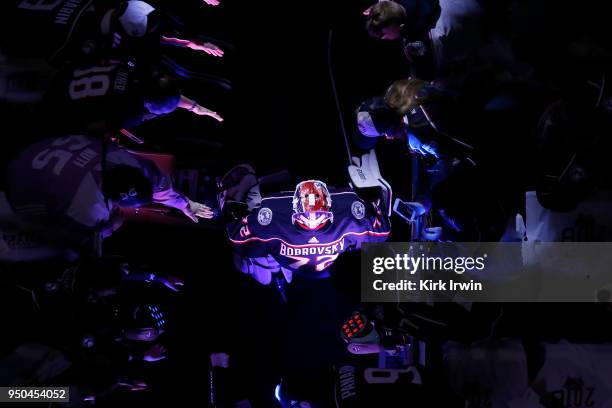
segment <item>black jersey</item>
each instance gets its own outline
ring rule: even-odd
[[[465,403],[457,400],[446,386],[436,381],[424,367],[416,365],[392,369],[345,364],[336,368],[334,393],[335,407],[339,408],[376,407],[442,407],[450,408],[463,407]]]
[[[68,55],[91,52],[101,40],[100,22],[105,11],[109,8],[106,1],[95,0],[7,0],[2,6],[1,29],[3,50],[10,55],[16,57],[31,57],[44,58],[54,62],[61,61]]]
[[[109,129],[117,129],[133,127],[141,123],[143,119],[144,103],[142,86],[135,73],[126,66],[118,64],[102,64],[94,66],[82,66],[78,68],[69,68],[58,75],[51,89],[47,95],[44,109],[48,120],[53,128],[59,127],[63,130],[79,131],[93,122],[105,122]]]

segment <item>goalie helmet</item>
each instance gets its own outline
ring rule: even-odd
[[[297,186],[293,198],[293,210],[292,223],[298,225],[304,229],[312,231],[319,230],[333,221],[333,214],[331,211],[332,200],[328,189],[325,183],[317,180],[309,180],[301,182]]]

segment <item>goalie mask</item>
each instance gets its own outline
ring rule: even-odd
[[[316,231],[333,222],[333,214],[331,211],[331,196],[325,183],[317,180],[308,180],[298,184],[295,191],[293,199],[293,208],[292,223],[310,231]]]

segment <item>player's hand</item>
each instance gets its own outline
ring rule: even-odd
[[[423,144],[422,147],[423,151],[424,150],[430,155],[436,158],[437,160],[439,157],[438,150],[435,144]]]
[[[123,223],[125,219],[125,215],[123,211],[119,207],[115,207],[111,212],[110,216],[107,222],[103,224],[100,228],[100,233],[103,238],[110,236],[113,232],[120,228]]]
[[[358,355],[371,354],[376,354],[381,352],[382,346],[379,344],[369,344],[351,343],[347,345],[347,350],[352,354]]]
[[[131,391],[141,391],[145,390],[149,387],[148,386],[144,381],[138,380],[130,380],[126,381],[122,381],[117,384],[119,386],[125,387]]]
[[[144,352],[143,359],[145,361],[150,362],[154,362],[159,361],[166,358],[166,348],[160,344],[156,344]]]
[[[207,5],[213,6],[217,6],[221,3],[217,0],[203,0]]]
[[[422,143],[414,134],[410,133],[408,135],[408,146],[410,150],[416,153],[421,155],[426,156],[430,155],[438,159],[438,153],[436,148],[434,145]]]
[[[218,113],[199,105],[197,105],[190,111],[200,116],[208,116],[220,122],[223,122],[224,120]]]
[[[427,209],[422,203],[418,202],[409,202],[405,204],[411,209],[411,214],[410,221],[413,222],[417,220],[420,216],[424,215],[427,211]]]
[[[196,223],[199,221],[198,218],[202,218],[209,219],[213,218],[214,214],[211,208],[203,204],[189,200],[189,204],[182,212],[194,222]]]
[[[442,231],[443,231],[441,227],[426,227],[428,228],[423,228],[421,235],[422,238],[428,241],[438,241],[442,235]]]
[[[206,42],[202,43],[190,41],[187,46],[193,50],[202,51],[210,55],[217,57],[223,57],[224,51],[219,47],[214,44]]]
[[[169,289],[174,292],[179,292],[182,287],[184,286],[184,282],[180,278],[171,275],[167,277],[168,278],[164,277],[158,276],[156,280],[163,285]]]

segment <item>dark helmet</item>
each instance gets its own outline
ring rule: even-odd
[[[141,303],[130,306],[126,305],[120,308],[120,324],[123,329],[124,336],[130,340],[147,341],[154,341],[163,333],[166,327],[166,315],[162,310],[160,306],[155,304]]]
[[[112,200],[121,207],[135,207],[152,202],[153,196],[153,187],[151,181],[146,177],[141,169],[126,165],[117,165],[106,171],[103,176],[102,187],[104,196],[108,199]]]
[[[144,82],[144,105],[147,110],[154,114],[161,115],[169,113],[176,109],[180,101],[181,95],[178,81],[169,75],[159,72],[154,72],[147,81]]]

